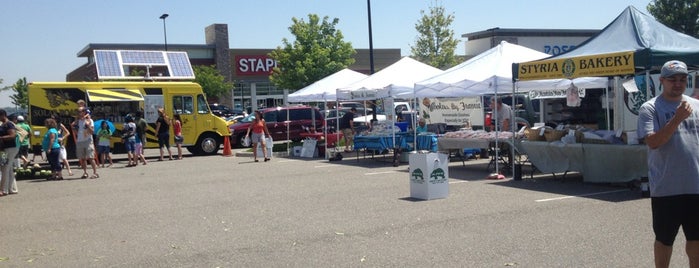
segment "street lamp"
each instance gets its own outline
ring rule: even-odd
[[[163,26],[165,45],[165,51],[169,50],[168,49],[167,44],[167,39],[166,28],[165,19],[169,16],[166,12],[165,14],[162,14],[159,18],[163,20]]]

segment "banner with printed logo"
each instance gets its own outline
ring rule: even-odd
[[[484,122],[483,107],[480,97],[466,97],[462,98],[424,98],[420,99],[420,117],[426,120],[426,124],[443,123],[450,125],[462,126],[471,125],[469,126],[477,125],[482,126]]]
[[[613,76],[627,74],[633,74],[635,70],[633,55],[633,51],[583,56],[577,57],[535,61],[515,64],[515,78],[522,81],[529,80],[559,79],[564,78],[593,77]]]

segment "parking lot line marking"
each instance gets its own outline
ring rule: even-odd
[[[450,184],[465,183],[470,181],[464,180],[459,180],[455,181],[451,180],[453,181],[449,181],[449,185]]]
[[[314,166],[314,168],[318,168],[333,167],[337,167],[340,165],[320,165],[318,166]]]
[[[300,161],[298,160],[283,160],[279,161],[276,162],[280,163],[293,162]]]
[[[363,175],[375,175],[386,174],[391,173],[395,173],[398,171],[385,171],[383,172],[378,172],[366,173]]]
[[[623,190],[618,190],[601,192],[585,194],[580,195],[566,196],[559,197],[553,198],[543,199],[535,200],[535,202],[540,202],[553,201],[565,199],[590,196],[596,195],[600,195],[604,194],[620,192],[628,191],[630,190],[625,189]]]

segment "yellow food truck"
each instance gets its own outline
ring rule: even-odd
[[[201,86],[192,82],[123,81],[109,82],[31,82],[28,89],[29,105],[28,121],[33,130],[31,142],[34,152],[41,151],[41,141],[47,130],[44,121],[55,114],[68,129],[77,114],[78,100],[84,100],[93,120],[107,120],[113,123],[116,130],[111,137],[111,148],[117,153],[125,151],[121,139],[121,133],[126,115],[135,115],[140,110],[148,124],[145,148],[158,148],[158,143],[155,128],[159,108],[163,108],[166,114],[171,118],[176,114],[180,115],[182,124],[183,146],[196,155],[209,155],[217,153],[224,139],[230,138],[230,133],[225,120],[211,113]],[[69,157],[74,156],[74,142],[71,137],[67,143],[67,150]],[[174,136],[171,132],[171,144],[174,144]]]

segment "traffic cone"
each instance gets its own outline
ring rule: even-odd
[[[225,137],[224,135],[224,143],[223,156],[232,156],[232,154],[230,142],[230,137]]]

